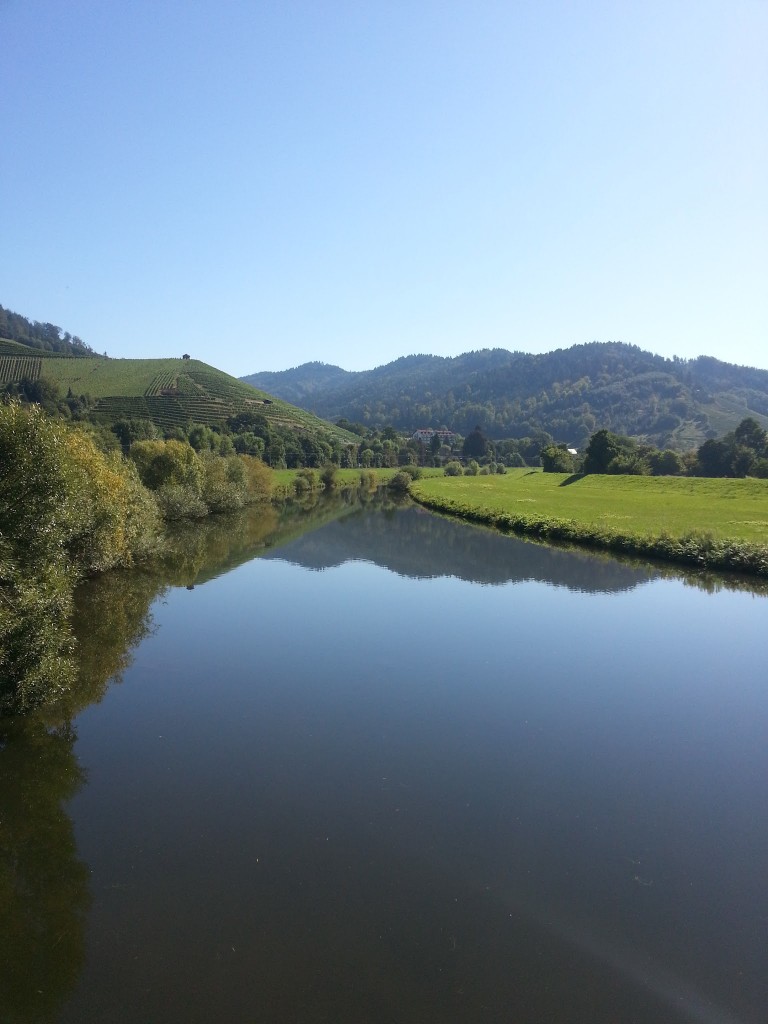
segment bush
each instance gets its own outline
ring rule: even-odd
[[[447,463],[444,468],[444,475],[449,476],[458,476],[462,475],[463,471],[460,461],[455,460]]]
[[[271,496],[273,487],[273,474],[269,467],[259,458],[248,455],[240,455],[239,460],[243,467],[247,496],[247,500],[251,503],[255,503],[268,500]]]
[[[412,479],[411,475],[403,469],[392,476],[387,485],[390,490],[402,493],[408,493]]]
[[[136,442],[131,446],[129,454],[132,461],[135,465],[142,483],[151,490],[155,490],[164,485],[176,485],[186,488],[199,495],[202,487],[203,465],[195,450],[187,443],[176,440],[146,440]]]
[[[323,468],[320,475],[320,480],[323,486],[327,490],[332,490],[337,486],[338,480],[338,468],[332,463],[327,463]]]
[[[155,491],[155,498],[159,513],[164,520],[172,521],[190,518],[201,518],[208,514],[208,507],[198,494],[185,487],[175,484],[165,484]]]
[[[217,513],[236,510],[243,507],[248,501],[244,468],[240,458],[236,456],[225,457],[203,453],[202,458],[204,470],[202,497],[210,512]]]

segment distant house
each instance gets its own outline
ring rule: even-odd
[[[188,354],[183,354],[182,359],[184,360],[188,360],[190,359],[190,355]]]
[[[417,429],[412,436],[412,440],[421,442],[428,444],[436,434],[439,437],[442,444],[452,444],[457,436],[454,432],[446,430],[437,430],[429,428]]]

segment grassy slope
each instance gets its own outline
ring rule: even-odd
[[[87,394],[98,403],[95,411],[107,421],[126,416],[148,417],[164,425],[182,424],[190,422],[215,423],[242,409],[250,409],[265,416],[271,423],[314,433],[329,433],[349,441],[358,439],[306,412],[256,389],[201,361],[175,358],[155,359],[109,359],[102,357],[68,357],[54,356],[22,346],[8,349],[8,355],[27,353],[41,358],[40,375],[56,382],[65,394],[70,387],[74,395]],[[160,395],[161,389],[173,389],[176,395]]]
[[[442,478],[416,481],[412,487],[413,497],[431,507],[472,519],[541,536],[558,537],[597,546],[671,558],[684,562],[768,574],[768,481],[662,477],[601,476],[572,477],[522,469],[501,476]]]

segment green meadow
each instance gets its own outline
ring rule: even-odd
[[[433,509],[516,532],[672,560],[706,567],[768,575],[768,480],[549,474],[536,470],[518,469],[501,476],[466,476],[423,479],[414,482],[410,490],[415,499]]]

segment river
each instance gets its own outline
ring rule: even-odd
[[[764,1024],[768,999],[768,641],[766,596],[749,585],[532,544],[374,498],[361,505],[346,496],[304,512],[253,514],[180,532],[175,555],[157,569],[112,575],[86,585],[77,597],[82,682],[65,706],[0,728],[0,1021],[129,1024],[226,1021],[235,1024],[659,1023]]]

